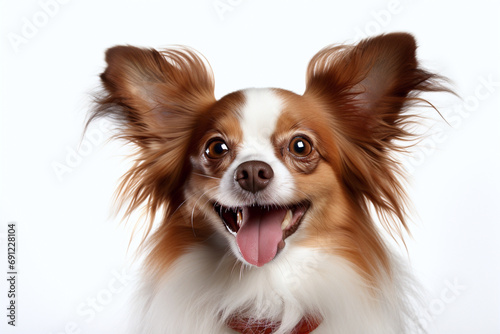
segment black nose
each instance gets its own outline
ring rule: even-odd
[[[271,167],[267,163],[260,161],[249,161],[243,163],[239,165],[235,172],[235,179],[239,184],[242,189],[255,193],[264,189],[269,183],[273,177],[274,173]]]

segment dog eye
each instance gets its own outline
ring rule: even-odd
[[[209,142],[206,148],[205,153],[208,158],[215,159],[219,159],[223,157],[228,153],[229,149],[226,143],[221,139],[216,139],[210,142]]]
[[[311,143],[305,138],[301,136],[298,136],[293,138],[290,142],[288,149],[291,153],[297,157],[305,157],[309,155],[312,151],[313,148]]]

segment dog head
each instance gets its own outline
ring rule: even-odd
[[[92,117],[111,116],[119,123],[119,136],[137,145],[135,165],[125,176],[121,188],[121,196],[130,200],[128,213],[145,204],[152,216],[163,207],[166,216],[156,233],[153,254],[158,260],[158,266],[164,266],[193,244],[216,233],[226,241],[235,257],[243,263],[259,267],[271,262],[294,245],[323,248],[341,255],[365,273],[371,273],[387,261],[385,250],[369,214],[369,206],[373,205],[382,216],[396,216],[396,230],[406,228],[403,207],[404,193],[398,179],[398,166],[390,155],[401,148],[397,143],[410,137],[406,127],[410,119],[405,109],[417,101],[417,93],[444,89],[437,82],[438,77],[420,68],[415,57],[416,45],[412,35],[395,33],[367,39],[353,46],[336,46],[325,48],[313,57],[308,67],[306,90],[302,95],[276,88],[239,90],[216,100],[212,75],[204,59],[190,49],[173,49],[162,51],[125,46],[110,48],[106,54],[107,68],[101,77],[105,91]]]

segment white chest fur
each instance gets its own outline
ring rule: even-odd
[[[230,253],[207,245],[195,248],[180,258],[157,285],[146,283],[140,291],[141,315],[137,331],[141,333],[212,334],[235,333],[224,325],[226,319],[239,312],[247,312],[246,316],[281,322],[281,328],[274,334],[287,334],[303,316],[313,313],[321,315],[323,322],[313,333],[322,334],[367,334],[371,333],[396,334],[406,333],[408,320],[406,294],[396,282],[381,282],[378,291],[370,290],[360,276],[340,257],[324,254],[309,248],[288,247],[287,252],[263,267],[241,267]]]

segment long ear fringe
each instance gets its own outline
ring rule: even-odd
[[[408,200],[402,183],[405,178],[405,172],[395,156],[396,153],[408,153],[409,149],[416,144],[417,135],[412,132],[412,126],[418,123],[419,116],[408,112],[411,108],[426,105],[437,110],[431,103],[420,97],[420,93],[433,92],[446,92],[454,94],[448,86],[447,79],[422,69],[415,63],[404,69],[405,76],[392,91],[385,95],[376,107],[377,111],[376,115],[360,111],[358,95],[361,91],[356,87],[366,78],[374,63],[367,66],[364,71],[358,71],[360,59],[353,56],[356,46],[339,45],[327,47],[314,56],[309,64],[307,72],[307,87],[304,95],[311,95],[322,101],[326,107],[332,109],[332,120],[342,161],[343,171],[343,180],[354,201],[366,211],[371,205],[378,215],[383,226],[394,239],[404,241],[404,232],[409,233],[407,221]]]
[[[107,53],[108,68],[101,76],[104,90],[95,95],[95,106],[87,121],[85,129],[97,119],[106,117],[112,120],[116,126],[114,138],[134,145],[133,165],[123,177],[115,195],[115,213],[122,212],[125,217],[130,217],[132,213],[142,209],[145,225],[134,227],[134,233],[141,235],[142,244],[151,232],[157,213],[161,211],[168,217],[182,201],[183,196],[181,184],[189,172],[185,154],[191,146],[190,138],[200,116],[215,101],[213,76],[208,63],[193,50],[186,48],[169,49],[159,52],[152,49],[147,50],[130,47],[116,47],[130,49],[132,59],[137,67],[145,66],[148,77],[154,77],[153,84],[149,81],[144,83],[150,87],[149,91],[158,103],[151,108],[144,108],[137,93],[132,89],[127,90],[125,83],[120,82],[121,78],[130,74],[131,64],[113,63],[108,54],[113,48]],[[111,66],[123,68],[123,75],[111,77],[107,74]]]

